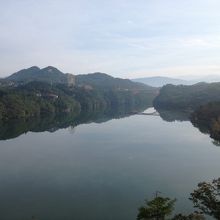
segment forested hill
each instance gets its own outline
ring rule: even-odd
[[[156,88],[146,85],[142,83],[134,82],[128,79],[115,78],[111,76],[104,73],[96,72],[97,73],[92,73],[84,75],[76,75],[76,84],[80,86],[85,85],[90,85],[93,87],[99,88],[102,89],[110,89],[108,88],[120,90],[126,89],[129,90],[157,90]]]
[[[167,85],[161,88],[159,95],[155,98],[154,103],[154,107],[158,108],[177,109],[182,109],[193,110],[197,108],[202,105],[215,101],[220,101],[220,83],[199,83],[194,85],[188,86],[179,85],[177,86],[171,85]]]
[[[137,83],[124,79],[115,78],[103,73],[96,73],[92,74],[75,76],[69,74],[65,74],[53,67],[47,67],[43,69],[39,69],[38,67],[31,67],[31,68],[20,71],[0,81],[0,120],[5,120],[21,118],[26,118],[56,114],[64,114],[69,113],[74,114],[78,114],[82,111],[96,111],[118,107],[118,106],[128,108],[133,107],[135,108],[143,105],[152,106],[152,101],[158,93],[158,89],[139,83]]]
[[[146,90],[155,91],[159,89],[146,85],[142,83],[134,82],[128,79],[115,78],[107,74],[98,72],[94,73],[87,74],[81,75],[66,74],[62,72],[56,68],[51,66],[41,69],[37,65],[29,68],[21,70],[0,81],[0,84],[4,84],[4,81],[9,84],[25,84],[34,81],[46,82],[50,84],[67,84],[72,86],[85,87],[88,89],[94,89],[92,88],[101,89],[124,90]]]
[[[11,81],[17,83],[26,83],[34,81],[38,81],[50,83],[68,83],[73,84],[75,83],[75,79],[74,75],[70,74],[65,74],[56,68],[51,66],[41,69],[39,67],[35,66],[25,69],[23,69],[13,74],[6,78],[4,79],[7,81]]]

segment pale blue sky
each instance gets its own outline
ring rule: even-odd
[[[65,72],[70,72],[74,74],[93,72],[97,71],[105,72],[117,77],[130,78],[158,75],[172,76],[214,74],[220,74],[220,0],[112,0],[0,0],[0,76],[5,76],[20,69],[35,65],[42,67],[53,65]]]

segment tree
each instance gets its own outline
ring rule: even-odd
[[[192,192],[191,194],[190,201],[191,199],[194,204],[194,207],[199,209],[200,210],[205,214],[212,216],[217,219],[220,219],[220,178],[216,179],[214,179],[211,183],[203,182],[198,184],[198,189],[194,190],[193,194]]]
[[[171,200],[170,198],[166,197],[164,197],[156,196],[153,200],[149,201],[145,200],[146,205],[139,208],[139,212],[137,218],[137,220],[146,220],[150,219],[155,220],[164,220],[166,216],[168,216],[173,213],[172,212],[174,208],[174,205],[176,201],[176,199]]]
[[[212,217],[216,219],[220,220],[220,178],[214,180],[211,182],[202,182],[198,184],[198,188],[191,193],[191,197],[189,198],[193,203],[195,208],[199,209],[199,212],[195,211],[195,212],[188,215],[184,215],[181,213],[174,216],[171,220],[205,220],[204,214]],[[147,219],[156,220],[165,220],[166,217],[172,214],[173,208],[174,210],[175,199],[173,200],[167,197],[156,197],[150,201],[146,201],[146,206],[139,207],[139,212],[136,220],[149,220]]]

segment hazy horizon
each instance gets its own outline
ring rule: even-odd
[[[220,16],[219,12],[220,2],[216,0],[193,0],[179,1],[169,0],[165,2],[161,0],[138,1],[122,0],[103,1],[97,0],[90,1],[86,0],[78,1],[41,0],[37,1],[31,0],[24,0],[18,1],[10,0],[1,2],[0,28],[1,32],[0,39],[0,77],[4,77],[21,69],[36,65],[41,68],[47,66],[55,66],[63,72],[69,72],[75,74],[81,74],[93,72],[104,72],[116,77],[127,78],[136,78],[156,76],[163,76],[181,78],[186,76],[195,77],[206,75],[220,75],[220,66],[219,62],[220,52],[220,30],[219,26]]]

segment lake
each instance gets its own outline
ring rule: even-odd
[[[121,116],[115,119],[107,118],[103,121],[103,118],[80,123],[73,126],[55,126],[49,129],[38,129],[36,133],[33,129],[24,129],[24,125],[17,128],[14,123],[7,131],[7,137],[1,134],[0,149],[0,214],[2,220],[26,220],[30,219],[47,220],[86,220],[135,220],[138,208],[143,204],[145,199],[151,199],[158,190],[162,195],[177,199],[176,212],[192,212],[192,203],[187,199],[200,181],[209,181],[220,176],[220,148],[215,145],[209,135],[202,133],[181,115],[170,112],[164,112],[161,116],[136,114]],[[17,132],[16,135],[10,137],[10,132]],[[7,125],[3,125],[2,130],[6,129]],[[153,111],[152,107],[147,112]],[[23,129],[19,134],[19,129]]]

